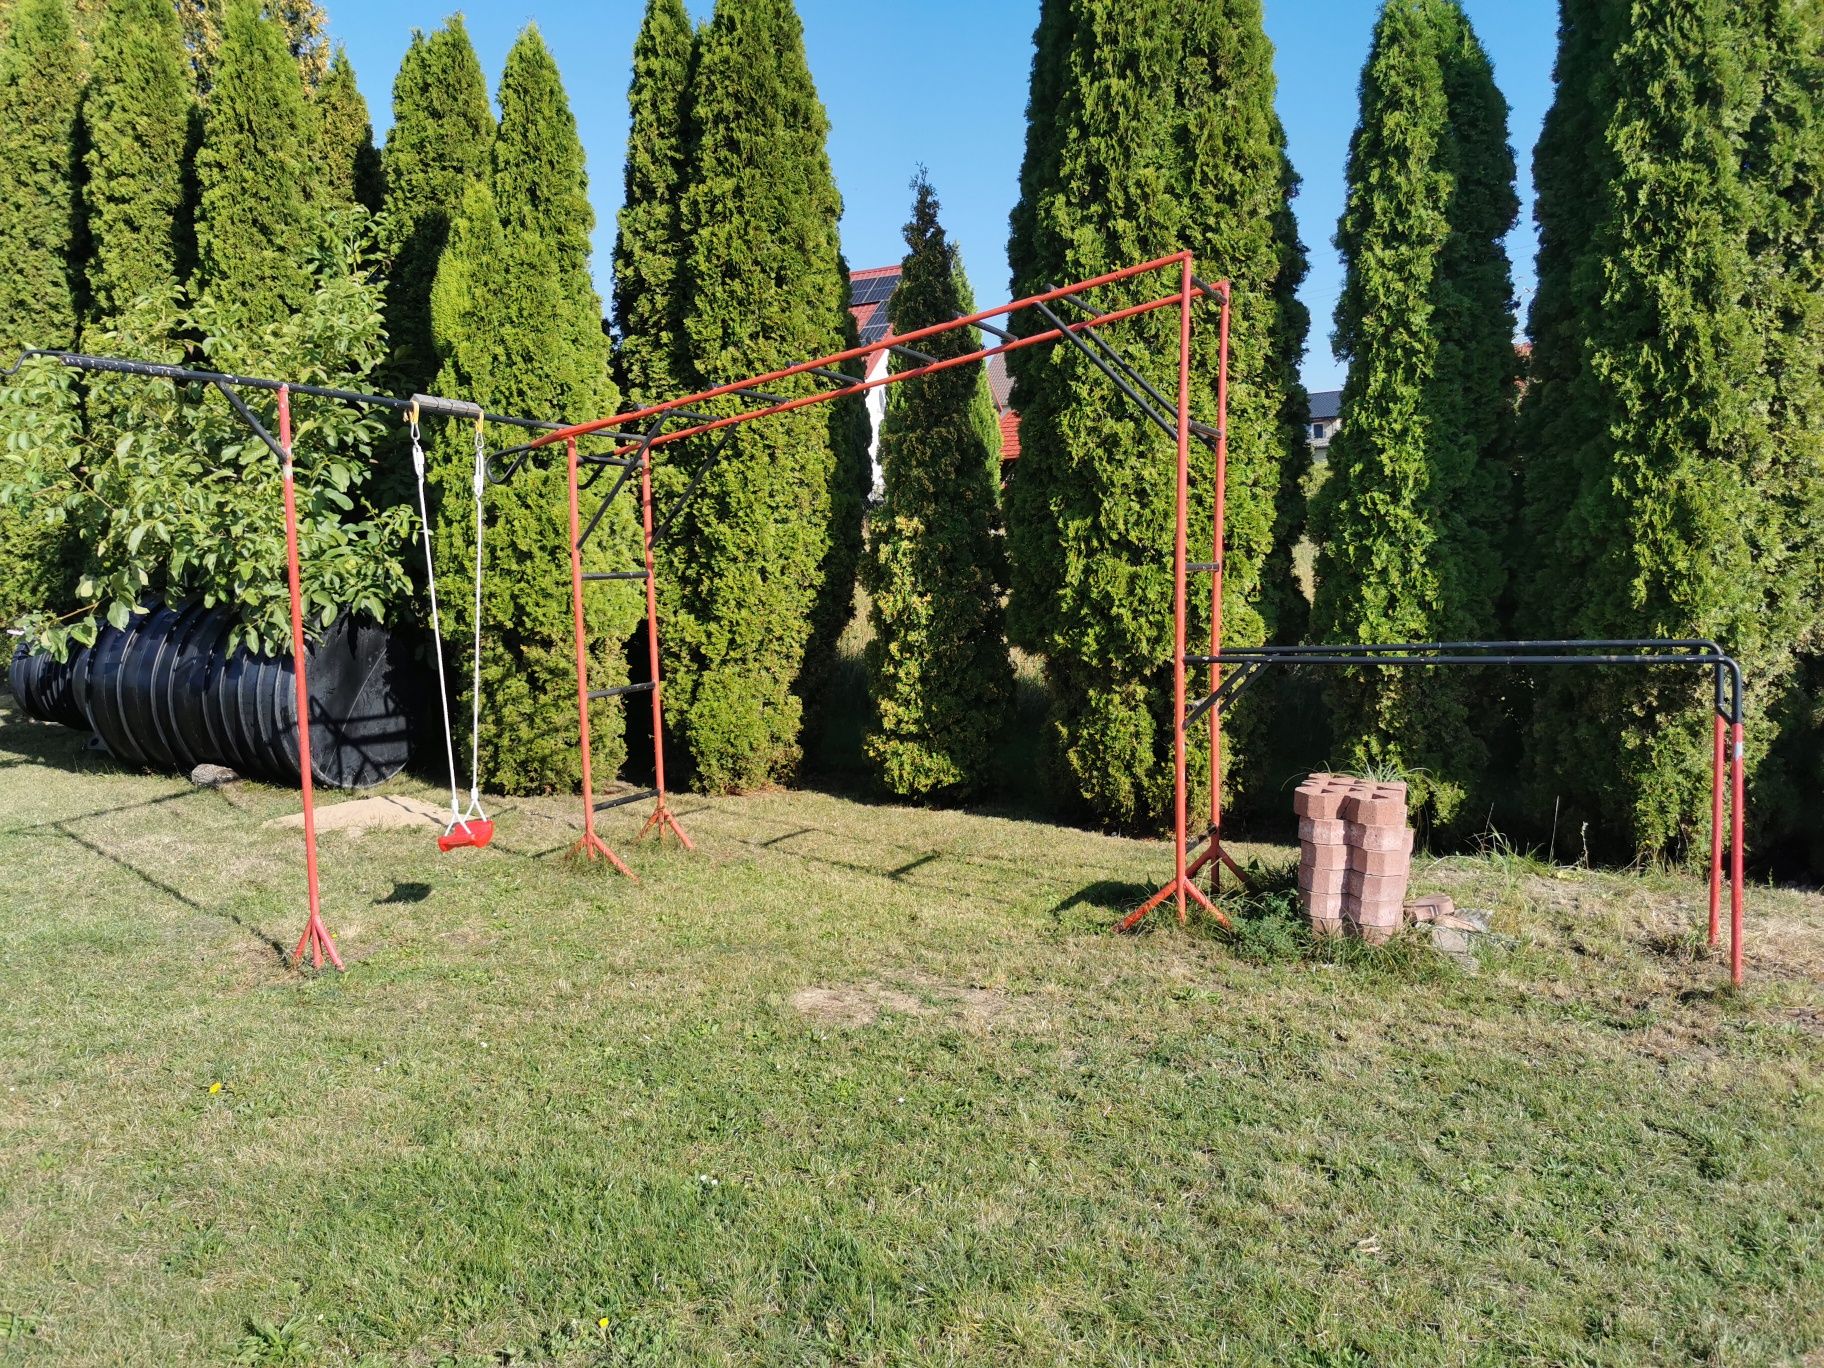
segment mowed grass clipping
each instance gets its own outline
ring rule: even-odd
[[[0,1364],[1226,1363],[1801,1363],[1823,1343],[1824,897],[1754,889],[1746,990],[1701,945],[1702,885],[1684,877],[1558,871],[1514,856],[1421,864],[1416,884],[1492,910],[1510,938],[1469,974],[1410,941],[1373,953],[1312,946],[1279,894],[1236,905],[1238,936],[1162,921],[1133,938],[1107,931],[1170,867],[1167,847],[1008,818],[875,806],[803,791],[678,804],[699,853],[629,847],[642,810],[616,810],[603,833],[634,861],[640,884],[565,864],[573,802],[503,803],[493,846],[440,857],[428,831],[325,836],[325,909],[351,972],[307,977],[281,964],[304,914],[298,834],[266,826],[296,795],[246,783],[215,792],[121,771],[65,732],[4,714],[0,737]],[[1262,845],[1240,853],[1273,871],[1292,851]]]

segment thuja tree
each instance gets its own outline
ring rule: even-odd
[[[1510,430],[1516,379],[1511,273],[1502,240],[1517,215],[1513,157],[1506,140],[1506,107],[1485,54],[1455,0],[1386,0],[1361,80],[1361,114],[1348,159],[1346,205],[1336,237],[1346,269],[1333,340],[1339,357],[1350,364],[1342,402],[1347,419],[1329,448],[1330,473],[1313,514],[1318,580],[1312,624],[1315,639],[1335,643],[1480,639],[1498,637],[1504,544],[1511,500]],[[1432,821],[1448,826],[1473,810],[1489,762],[1485,739],[1501,708],[1489,682],[1464,672],[1366,671],[1335,677],[1329,687],[1340,763],[1351,768],[1396,766],[1409,772]]]
[[[1772,731],[1767,761],[1757,775],[1753,809],[1756,847],[1775,851],[1816,874],[1824,873],[1824,832],[1811,817],[1814,795],[1824,788],[1824,596],[1816,588],[1824,583],[1824,73],[1824,9],[1814,0],[1759,0],[1738,14],[1756,83],[1741,158],[1756,208],[1749,240],[1754,284],[1747,299],[1764,346],[1771,436],[1764,465],[1754,473],[1757,501],[1777,511],[1777,517],[1756,518],[1754,557],[1768,587],[1765,610],[1770,631],[1791,642],[1799,660],[1786,688],[1764,705]]]
[[[667,697],[700,783],[717,790],[755,786],[785,775],[799,761],[803,690],[827,662],[851,606],[866,458],[854,400],[787,413],[736,429],[680,515],[664,553]],[[853,334],[836,229],[841,209],[825,147],[828,122],[806,65],[800,22],[789,0],[722,0],[700,40],[691,131],[695,154],[680,199],[688,296],[684,316],[685,382],[694,388],[838,351]],[[814,391],[820,382],[804,376],[768,388],[792,396]],[[741,409],[732,397],[711,405],[719,413]]]
[[[1602,163],[1592,152],[1604,130],[1607,73],[1612,64],[1618,9],[1604,0],[1561,0],[1553,100],[1534,151],[1535,217],[1539,238],[1535,287],[1526,327],[1532,344],[1517,431],[1522,490],[1512,568],[1516,633],[1529,638],[1549,638],[1563,628],[1563,602],[1575,587],[1551,547],[1568,519],[1578,485],[1578,459],[1593,402],[1579,321],[1579,267],[1586,262],[1600,203]]]
[[[0,151],[6,170],[0,190],[0,344],[9,355],[23,346],[62,347],[73,345],[78,331],[82,273],[76,236],[79,170],[76,130],[81,91],[81,60],[66,0],[20,0],[0,52]]]
[[[618,376],[630,402],[642,405],[678,395],[682,363],[679,355],[685,295],[681,264],[685,249],[679,215],[680,195],[688,164],[687,134],[695,38],[682,0],[650,0],[634,47],[632,80],[629,90],[630,125],[613,263],[613,319],[618,341],[616,360]]]
[[[492,146],[489,178],[469,185],[443,251],[431,299],[434,338],[443,362],[436,389],[501,412],[579,420],[612,412],[616,396],[607,372],[607,342],[589,272],[589,236],[595,220],[587,198],[583,151],[555,63],[535,28],[526,29],[509,54],[499,91],[501,122]],[[481,771],[483,782],[499,792],[520,793],[569,789],[579,778],[564,462],[562,449],[487,491],[483,615]],[[440,566],[473,563],[473,429],[446,423],[431,447],[435,555]],[[605,687],[627,679],[623,645],[638,619],[640,602],[633,585],[592,584],[585,601],[592,687]],[[588,569],[625,570],[638,564],[631,506],[623,497],[588,544]],[[591,718],[598,773],[611,773],[621,760],[622,731],[605,705]],[[454,594],[443,601],[446,650],[466,661],[473,621],[468,601]]]
[[[1000,597],[1003,554],[995,535],[998,518],[998,429],[983,369],[978,362],[902,383],[890,390],[879,444],[885,497],[873,515],[862,579],[869,592],[874,633],[865,654],[876,717],[866,747],[889,790],[907,796],[961,795],[980,790],[991,778],[995,742],[1005,728],[1013,688]],[[905,236],[909,249],[890,308],[893,331],[903,334],[973,312],[973,301],[960,262],[939,221],[937,196],[921,176]],[[927,338],[919,348],[938,358],[964,355],[976,347],[972,331],[960,330]],[[895,357],[896,370],[913,364]]]
[[[78,180],[76,126],[80,89],[80,55],[66,0],[22,0],[12,14],[0,55],[0,162],[6,169],[0,191],[0,352],[8,365],[23,347],[66,348],[76,344],[81,302],[77,234]],[[5,495],[0,501],[0,622],[10,623],[24,613],[65,605],[78,544],[45,486],[62,464],[55,433],[47,433],[43,442],[12,441],[6,454]],[[5,386],[8,409],[18,413],[40,404],[60,427],[72,427],[76,418],[72,388],[40,362]]]
[[[322,81],[316,87],[310,99],[311,125],[309,197],[317,203],[337,208],[360,207],[372,212],[380,208],[384,189],[380,158],[375,148],[368,110],[345,50],[339,45]]]
[[[215,86],[205,111],[202,145],[196,156],[198,203],[196,222],[197,280],[203,297],[229,303],[252,319],[277,320],[297,310],[310,291],[312,255],[322,219],[307,202],[303,187],[311,169],[306,94],[280,28],[262,17],[252,0],[231,0],[223,20],[221,48],[214,65]]]
[[[314,88],[327,74],[330,55],[327,36],[328,22],[324,7],[313,0],[274,0],[261,6],[261,14],[279,26],[285,46],[307,88]],[[228,15],[236,0],[174,0],[200,90],[206,97],[213,88],[229,26]]]
[[[91,247],[87,269],[92,321],[101,328],[149,346],[168,339],[155,335],[137,339],[139,315],[167,316],[189,266],[183,190],[194,97],[177,18],[168,0],[112,0],[96,37],[94,70],[83,105],[86,153],[84,207]]]
[[[1229,643],[1253,644],[1303,631],[1303,608],[1289,557],[1302,519],[1304,394],[1296,379],[1308,318],[1294,296],[1306,268],[1288,205],[1295,188],[1273,102],[1272,56],[1257,1],[1045,0],[1036,37],[1026,152],[1010,244],[1016,291],[1023,294],[1190,247],[1203,271],[1235,282],[1224,623]],[[1006,504],[1012,573],[1009,627],[1016,642],[1042,655],[1053,695],[1056,748],[1064,780],[1102,819],[1125,825],[1150,823],[1164,811],[1171,789],[1171,696],[1173,445],[1071,347],[1038,347],[1011,354],[1023,449]],[[1176,388],[1176,313],[1163,311],[1110,334],[1165,394]],[[1213,416],[1218,341],[1213,308],[1195,320],[1192,405],[1199,418]],[[1206,537],[1212,513],[1213,457],[1201,444],[1195,449],[1191,527]],[[1098,307],[1110,308],[1174,288],[1175,280],[1161,274],[1096,292]],[[1244,709],[1231,733],[1255,775],[1265,739]],[[1207,595],[1192,593],[1192,639],[1207,628]]]
[[[389,367],[400,390],[423,393],[431,386],[440,365],[431,333],[430,303],[432,283],[467,185],[489,179],[494,120],[485,79],[460,14],[428,36],[415,31],[392,86],[393,118],[383,157],[386,190],[382,245],[388,260],[386,319],[391,352]]]
[[[1534,582],[1533,616],[1574,637],[1712,637],[1726,644],[1757,683],[1753,702],[1779,696],[1792,675],[1795,628],[1812,609],[1812,587],[1794,560],[1792,469],[1783,460],[1776,402],[1784,387],[1772,373],[1761,278],[1774,264],[1755,250],[1770,211],[1765,172],[1744,154],[1763,91],[1757,46],[1748,40],[1748,11],[1695,0],[1669,0],[1618,16],[1610,61],[1595,65],[1590,99],[1597,181],[1590,227],[1571,268],[1577,303],[1563,334],[1576,349],[1573,447],[1563,466],[1574,487],[1557,525],[1535,513],[1533,555],[1553,568]],[[1561,820],[1588,821],[1594,840],[1645,852],[1676,851],[1705,826],[1708,803],[1707,680],[1616,670],[1573,682],[1552,676],[1540,685],[1529,757],[1537,768],[1541,798],[1562,804]],[[1768,728],[1753,727],[1748,760],[1758,763]]]

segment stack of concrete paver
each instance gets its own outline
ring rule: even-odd
[[[1403,783],[1378,783],[1349,776],[1321,773],[1310,776],[1295,792],[1294,807],[1299,820],[1301,859],[1298,878],[1301,903],[1314,930],[1330,935],[1347,930],[1377,945],[1401,928],[1410,868],[1412,831],[1406,822],[1406,789]]]

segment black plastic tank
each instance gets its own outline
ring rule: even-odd
[[[191,601],[175,609],[151,604],[121,631],[104,625],[94,646],[62,664],[19,648],[14,654],[8,679],[22,710],[32,717],[93,730],[113,756],[127,765],[186,772],[202,762],[224,765],[245,775],[293,785],[300,781],[295,672],[291,656],[259,656],[242,647],[226,651],[232,618]],[[412,653],[385,629],[343,617],[308,649],[312,766],[315,783],[338,788],[365,788],[397,774],[410,757]]]
[[[47,655],[32,653],[22,639],[15,647],[9,667],[8,685],[19,705],[29,716],[88,730],[86,713],[76,694],[76,678],[79,667],[86,665],[88,652],[86,647],[72,654],[69,660],[60,663]]]

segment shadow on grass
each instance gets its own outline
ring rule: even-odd
[[[219,918],[232,924],[269,949],[283,968],[287,963],[288,949],[283,943],[238,915],[224,909],[206,907],[176,888],[91,839],[71,829],[63,822],[47,824],[49,828],[75,844],[132,875],[157,893],[201,915]]]

